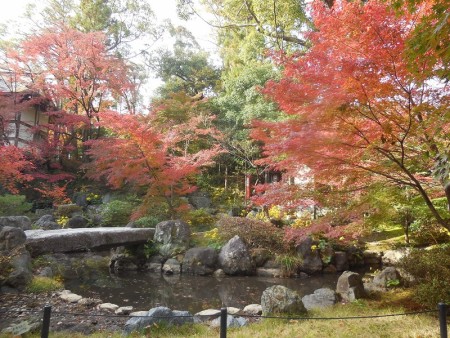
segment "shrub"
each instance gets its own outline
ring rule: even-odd
[[[303,261],[302,258],[295,254],[282,254],[276,256],[276,261],[281,264],[282,269],[282,273],[284,277],[290,277],[296,274],[301,266]]]
[[[311,225],[312,221],[312,217],[310,213],[304,213],[303,215],[295,219],[290,225],[291,228],[294,229],[300,229],[305,228]]]
[[[251,248],[265,248],[274,252],[283,252],[285,248],[283,244],[283,231],[270,223],[248,218],[236,217],[223,217],[217,222],[220,236],[223,240],[227,241],[236,235],[237,235]]]
[[[0,197],[0,216],[14,216],[23,215],[31,210],[32,204],[25,201],[25,196],[21,195],[13,195],[7,194]]]
[[[242,209],[244,205],[244,192],[237,187],[232,187],[224,188],[222,187],[210,188],[213,205],[218,207],[221,212],[227,212],[234,209]]]
[[[152,228],[157,227],[155,226],[163,220],[156,216],[144,216],[135,221],[134,222],[137,227],[142,228]]]
[[[264,210],[259,210],[258,212],[254,213],[250,213],[248,217],[263,221],[282,221],[285,216],[283,209],[279,206],[275,205],[269,208],[265,214]]]
[[[206,245],[217,250],[221,248],[224,244],[222,239],[220,237],[218,228],[214,228],[209,231],[208,231],[203,234],[206,241]]]
[[[414,294],[414,298],[420,303],[434,310],[439,302],[450,303],[450,245],[446,245],[428,250],[415,249],[400,262],[400,266],[416,280],[417,284],[413,286]]]
[[[193,210],[188,212],[184,217],[184,219],[190,226],[192,231],[201,231],[210,230],[213,226],[215,223],[216,219],[209,213],[204,209],[196,209],[198,210]]]
[[[101,195],[90,192],[86,197],[86,201],[88,205],[98,205],[102,203],[102,199]]]
[[[60,216],[56,221],[56,222],[61,228],[65,228],[69,220],[69,217],[67,216]]]
[[[445,243],[450,241],[449,231],[448,231],[440,225],[430,219],[429,219],[419,224],[413,224],[412,231],[410,237],[414,244],[418,246],[423,246],[432,244]]]
[[[63,283],[60,281],[52,278],[40,276],[34,276],[32,280],[28,285],[27,288],[27,292],[32,293],[42,293],[59,290],[63,289],[64,287]]]
[[[116,200],[110,202],[105,205],[102,211],[102,220],[101,225],[106,226],[125,226],[129,222],[134,206],[131,202]]]

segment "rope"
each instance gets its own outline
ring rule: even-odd
[[[248,317],[268,319],[272,319],[293,320],[336,320],[359,319],[363,319],[378,318],[389,317],[400,316],[420,314],[438,312],[437,310],[423,310],[425,311],[410,312],[393,314],[379,315],[358,316],[338,317],[283,317],[269,316],[247,315],[238,315],[244,317]]]
[[[288,317],[266,316],[238,314],[242,317],[253,318],[269,319],[292,320],[338,320],[361,319],[379,318],[388,317],[413,315],[438,312],[438,310],[426,310],[422,311],[410,312],[392,314],[380,315],[357,316],[339,317]],[[173,316],[154,316],[142,315],[138,316],[103,314],[92,314],[69,312],[52,311],[52,316],[70,316],[99,317],[122,318],[152,318],[159,319],[182,318],[193,318],[195,315]],[[42,310],[12,310],[0,309],[0,313],[42,313]],[[209,315],[199,315],[196,317],[212,317]]]
[[[81,316],[90,317],[101,317],[122,318],[153,318],[160,319],[181,318],[191,318],[195,317],[193,315],[177,316],[153,316],[143,315],[137,316],[123,315],[119,315],[97,314],[89,314],[81,313],[61,312],[52,312],[52,316],[65,315]]]

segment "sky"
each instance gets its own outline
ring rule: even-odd
[[[215,52],[216,49],[214,41],[213,32],[210,26],[204,22],[204,21],[197,17],[187,23],[181,20],[176,17],[176,0],[143,0],[149,3],[150,6],[156,14],[158,21],[162,21],[168,18],[174,23],[187,26],[189,30],[191,30],[198,41],[204,49],[210,52]],[[39,0],[0,0],[0,23],[7,23],[8,20],[14,20],[20,18],[25,11],[27,4],[31,3],[38,5],[42,4],[45,1]],[[207,17],[207,14],[203,13],[201,14]]]
[[[158,21],[163,21],[166,19],[170,19],[175,24],[182,25],[188,28],[193,34],[202,48],[211,54],[216,64],[218,59],[217,52],[217,47],[214,40],[214,33],[211,27],[201,19],[197,17],[195,17],[188,22],[183,21],[177,18],[176,13],[176,0],[142,0],[147,2],[155,13]],[[45,2],[41,0],[0,0],[0,24],[7,24],[12,21],[20,21],[19,25],[22,25],[24,21],[21,20],[26,9],[27,4],[31,3],[40,6]],[[161,83],[156,79],[151,79],[147,90],[151,92]],[[14,28],[17,22],[9,23],[8,26]],[[209,16],[205,13],[201,14],[206,18]]]

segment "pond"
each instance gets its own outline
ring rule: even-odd
[[[227,277],[221,278],[184,275],[164,275],[152,273],[134,272],[123,274],[97,274],[66,280],[65,287],[73,292],[86,297],[100,298],[104,302],[108,302],[123,306],[133,306],[134,310],[147,310],[157,306],[165,306],[175,310],[187,310],[193,313],[210,308],[220,308],[224,306],[230,306],[240,308],[253,303],[259,304],[263,290],[273,285],[283,285],[298,292],[302,295],[313,293],[316,289],[324,287],[335,289],[339,275],[330,274],[301,278],[236,277]]]

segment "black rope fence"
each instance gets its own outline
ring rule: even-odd
[[[439,302],[437,310],[427,310],[401,313],[378,315],[357,316],[337,317],[303,317],[271,316],[255,315],[239,314],[240,317],[249,318],[271,319],[288,320],[344,320],[365,319],[369,319],[391,317],[413,315],[429,313],[438,313],[439,317],[440,333],[440,338],[448,338],[447,325],[448,305]],[[32,314],[43,314],[43,322],[41,332],[41,338],[48,338],[50,329],[50,323],[52,314],[54,317],[64,316],[97,317],[122,318],[146,318],[163,319],[184,318],[202,317],[202,315],[157,316],[139,315],[131,315],[109,314],[88,314],[84,313],[52,311],[51,305],[47,305],[41,310],[18,310],[0,309],[0,314],[5,313]],[[227,332],[227,308],[222,308],[220,311],[220,338],[226,338]],[[205,315],[205,317],[212,317],[209,315]]]

